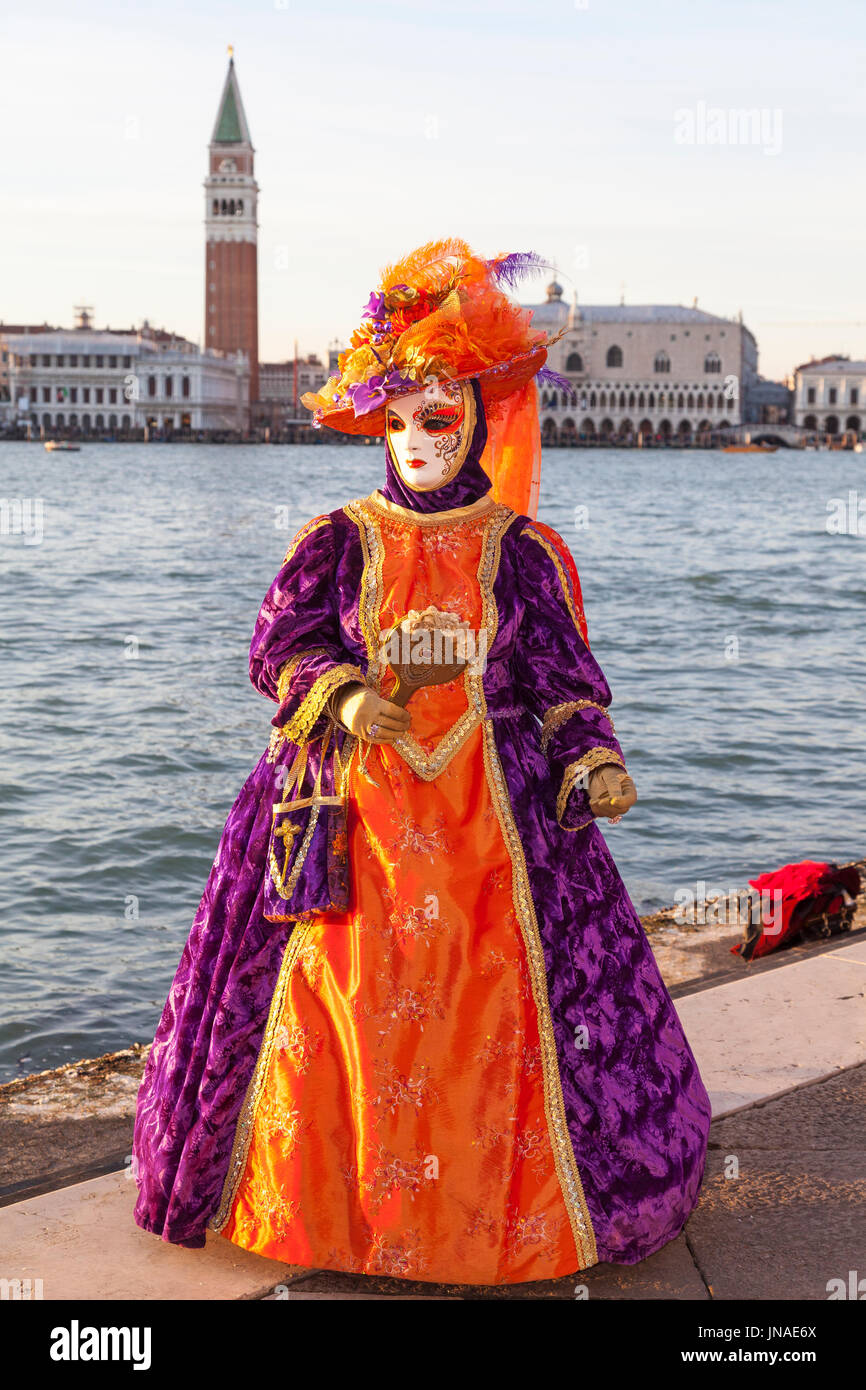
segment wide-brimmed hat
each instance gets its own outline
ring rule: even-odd
[[[547,264],[534,253],[508,253],[484,260],[464,242],[454,238],[428,243],[382,272],[379,289],[372,291],[350,345],[338,358],[339,373],[331,377],[320,392],[303,394],[302,403],[314,413],[314,423],[352,434],[384,435],[387,403],[439,380],[455,382],[478,379],[485,406],[505,399],[539,374],[560,381],[545,366],[548,347],[559,338],[531,328],[532,311],[515,304],[504,291]]]

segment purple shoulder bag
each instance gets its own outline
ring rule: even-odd
[[[309,757],[307,743],[300,748],[286,776],[279,800],[273,806],[264,897],[264,917],[273,922],[292,921],[308,914],[327,911],[346,912],[350,906],[346,786],[354,739],[347,742],[348,755],[343,760],[333,738],[333,723],[323,737],[319,764],[311,795],[301,795]],[[322,791],[323,773],[328,768],[326,783],[333,787],[330,793]]]

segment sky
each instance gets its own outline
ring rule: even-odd
[[[866,359],[866,276],[864,272],[866,84],[866,4],[861,0],[643,0],[446,0],[433,4],[272,0],[144,0],[128,7],[109,0],[0,0],[4,166],[0,204],[0,322],[71,324],[75,304],[93,305],[97,326],[150,322],[198,341],[202,335],[204,270],[203,223],[207,154],[231,44],[256,153],[259,205],[260,356],[275,361],[347,340],[382,266],[435,236],[460,235],[483,254],[532,248],[554,265],[567,297],[582,303],[685,304],[744,319],[758,340],[761,373],[779,380],[802,361],[836,352]],[[548,274],[519,294],[525,303],[541,302]],[[755,128],[743,131],[731,111],[757,111]]]

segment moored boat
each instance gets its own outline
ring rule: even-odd
[[[742,445],[734,445],[724,446],[723,452],[730,453],[749,453],[753,452],[762,453],[773,453],[777,451],[778,445],[744,444]]]

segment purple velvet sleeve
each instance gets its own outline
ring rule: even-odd
[[[586,783],[589,773],[608,762],[624,768],[623,754],[607,711],[612,698],[609,686],[580,631],[567,572],[556,545],[530,523],[525,524],[519,539],[519,572],[523,613],[517,640],[515,668],[525,703],[541,724],[541,739],[559,790],[557,812],[560,823],[567,829],[577,828],[592,820]]]
[[[292,742],[299,743],[318,736],[324,730],[328,698],[341,684],[365,679],[354,655],[344,647],[337,609],[334,528],[330,516],[319,516],[299,531],[264,599],[256,621],[250,649],[250,679],[259,691],[279,703],[272,723],[283,730]]]

